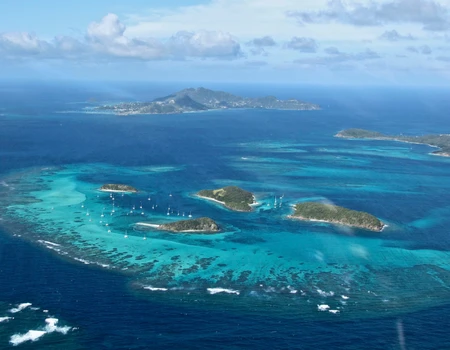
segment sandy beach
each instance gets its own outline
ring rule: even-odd
[[[375,232],[381,232],[386,228],[389,226],[383,223],[381,230],[374,230],[366,227],[351,225],[336,221],[329,221],[325,220],[313,219],[306,218],[299,216],[288,215],[287,218],[295,220],[307,221],[314,222],[319,222],[324,223],[335,224],[350,227],[360,228],[369,230]]]

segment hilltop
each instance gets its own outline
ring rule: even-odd
[[[120,115],[143,114],[170,114],[210,110],[225,109],[236,109],[240,108],[263,109],[294,110],[317,110],[321,108],[318,105],[301,101],[296,99],[280,100],[273,96],[268,96],[255,98],[243,97],[221,91],[217,91],[201,87],[197,88],[188,88],[164,97],[157,98],[149,102],[128,102],[111,105],[104,105],[95,108],[98,110],[110,111]]]

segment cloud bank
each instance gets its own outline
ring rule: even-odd
[[[290,11],[288,15],[295,18],[301,23],[311,23],[338,22],[358,26],[378,26],[396,23],[413,23],[422,25],[424,30],[433,31],[444,31],[450,29],[450,9],[435,1],[429,0],[393,0],[386,2],[382,1],[356,2],[350,2],[339,0],[330,0],[326,9],[317,11]]]
[[[41,40],[35,34],[27,33],[6,33],[0,34],[0,53],[3,57],[12,58],[41,58],[56,59],[61,58],[92,59],[111,58],[149,60],[197,58],[226,59],[232,59],[240,57],[242,53],[240,44],[231,34],[219,31],[179,32],[175,34],[166,41],[150,37],[146,38],[129,37],[125,36],[126,27],[115,14],[108,14],[98,22],[93,22],[88,26],[84,39],[78,39],[66,36],[58,36],[51,40]]]

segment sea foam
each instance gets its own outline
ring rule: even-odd
[[[334,296],[334,292],[333,291],[327,292],[324,291],[320,289],[317,289],[317,291],[319,294],[320,295],[324,297],[327,297]]]
[[[16,346],[28,341],[32,341],[33,342],[39,340],[43,335],[55,332],[66,334],[73,328],[67,326],[63,327],[58,327],[57,324],[59,320],[55,318],[45,318],[46,325],[43,330],[30,330],[23,334],[16,334],[12,335],[10,339],[10,343],[14,346]]]
[[[318,309],[318,311],[326,311],[330,309],[330,306],[325,304],[320,304],[322,305],[317,305]]]
[[[153,291],[165,291],[169,290],[167,288],[155,287],[150,286],[146,286],[142,288],[148,290]]]
[[[47,333],[45,331],[29,330],[27,333],[23,334],[14,334],[10,339],[10,343],[14,346],[16,346],[25,342],[30,341],[36,341],[44,335]]]
[[[14,318],[12,317],[0,317],[0,323],[9,321],[10,320]]]
[[[31,303],[22,303],[20,304],[15,308],[10,309],[9,312],[12,313],[17,313],[32,305]]]
[[[221,288],[207,288],[208,293],[214,295],[214,294],[223,293],[234,294],[238,295],[241,293],[237,290]]]

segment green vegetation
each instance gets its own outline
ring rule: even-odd
[[[102,191],[106,191],[125,192],[137,192],[137,189],[131,186],[122,184],[106,184],[102,186],[101,186],[100,190]]]
[[[379,219],[368,213],[357,211],[334,205],[317,202],[306,202],[302,203],[295,204],[295,212],[290,216],[293,218],[305,220],[317,220],[362,228],[374,231],[381,231],[383,227],[383,223]]]
[[[184,220],[175,222],[161,225],[160,224],[159,229],[168,231],[177,232],[199,232],[210,233],[219,232],[220,229],[216,222],[211,219],[206,217],[201,217],[203,218]]]
[[[350,138],[382,138],[386,136],[381,133],[377,132],[363,129],[351,128],[353,129],[347,129],[340,132],[336,135],[337,137]]]
[[[432,134],[420,136],[389,135],[387,135],[377,132],[361,129],[349,129],[339,132],[335,137],[349,138],[372,139],[382,140],[386,140],[424,144],[440,148],[441,149],[432,153],[434,154],[444,156],[450,156],[450,134]]]
[[[243,211],[248,212],[253,210],[251,206],[254,202],[254,195],[250,192],[244,190],[236,186],[230,186],[214,190],[202,190],[197,193],[198,196],[209,198],[220,202],[224,204],[227,208],[237,211]]]
[[[188,88],[164,97],[157,98],[149,102],[127,102],[114,105],[105,105],[96,107],[96,109],[115,113],[120,115],[141,114],[168,114],[220,109],[252,108],[263,109],[296,110],[318,110],[321,106],[295,99],[284,100],[280,100],[273,96],[269,96],[257,98],[242,97],[221,91],[217,91],[201,88]]]

